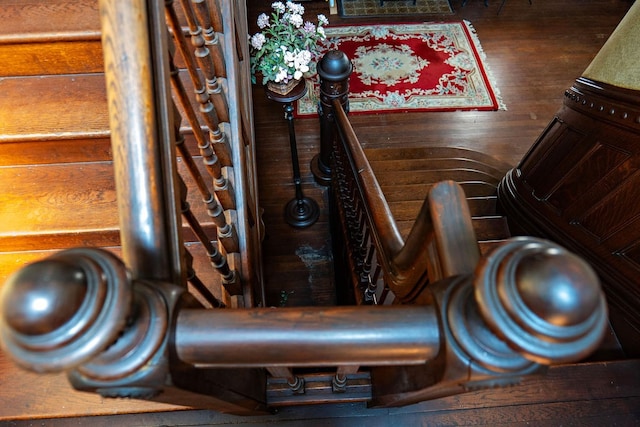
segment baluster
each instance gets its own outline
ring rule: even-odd
[[[299,377],[294,374],[290,368],[284,367],[276,367],[272,366],[266,368],[270,375],[276,378],[285,378],[290,389],[293,394],[305,394],[305,383],[304,379]]]
[[[190,0],[180,0],[191,36],[191,42],[195,49],[194,53],[200,69],[205,77],[207,92],[210,96],[213,102],[217,114],[221,122],[229,122],[228,106],[225,94],[222,89],[217,80],[215,66],[208,48],[205,43],[205,39],[202,28],[198,25],[194,10],[191,5]]]
[[[200,193],[203,201],[207,208],[207,212],[217,228],[218,240],[221,242],[227,253],[239,252],[239,246],[238,237],[235,228],[227,222],[222,206],[210,192],[187,147],[186,146],[184,137],[179,130],[180,116],[176,109],[177,118],[175,121],[176,125],[175,134],[176,146],[181,155],[188,170],[193,178]],[[211,166],[207,164],[210,158],[203,154],[203,160],[208,168]],[[225,194],[227,191],[219,193]],[[215,156],[211,151],[211,155]]]
[[[242,291],[238,278],[238,274],[229,267],[226,257],[220,253],[214,242],[210,240],[205,231],[193,214],[186,199],[187,193],[187,188],[183,180],[179,177],[181,189],[180,196],[181,208],[181,212],[196,236],[206,250],[212,266],[218,271],[222,278],[223,287],[232,295],[239,295]]]
[[[177,69],[171,60],[170,62],[171,76],[172,87],[184,111],[191,126],[205,165],[209,174],[213,177],[214,190],[219,201],[222,205],[224,209],[235,209],[235,193],[232,188],[231,184],[222,172],[222,166],[217,155],[213,149],[209,140],[205,138],[196,116],[181,80]]]
[[[355,365],[345,365],[337,367],[337,371],[332,381],[332,389],[334,393],[342,393],[346,392],[347,382],[348,379],[347,376],[352,374],[356,374],[359,370],[359,366]]]
[[[377,283],[380,271],[380,267],[376,262],[376,268],[372,278],[371,273],[372,261],[375,254],[375,246],[373,242],[369,242],[369,248],[365,260],[364,267],[364,271],[366,275],[367,283],[367,287],[364,294],[364,302],[370,304],[378,304],[377,291],[378,290]]]
[[[185,261],[187,276],[187,280],[200,295],[214,308],[224,308],[225,304],[215,297],[215,296],[200,279],[197,275],[193,267],[193,256],[186,247],[184,248],[185,254]]]
[[[212,23],[213,30],[219,33],[224,33],[223,16],[219,4],[219,0],[209,0],[208,4],[209,6],[211,23]],[[233,28],[241,28],[236,22]],[[235,14],[233,18],[237,19],[237,14]]]
[[[201,29],[207,48],[210,53],[216,75],[219,77],[226,77],[226,66],[222,48],[219,42],[218,32],[222,32],[221,28],[222,20],[218,10],[211,10],[206,0],[191,0],[194,6],[196,20],[197,20]],[[219,28],[216,30],[213,25],[213,16],[215,13],[217,16]]]

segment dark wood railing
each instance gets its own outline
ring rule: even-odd
[[[126,2],[102,0],[101,5],[106,70],[123,247],[123,261],[103,250],[88,248],[68,249],[18,271],[2,288],[0,326],[3,349],[21,366],[39,372],[67,371],[74,388],[110,396],[136,397],[238,413],[263,413],[273,405],[367,400],[378,406],[396,406],[488,386],[514,384],[550,364],[578,360],[596,348],[607,325],[607,309],[596,277],[586,263],[550,242],[529,238],[510,239],[480,263],[463,191],[449,180],[434,186],[406,243],[400,236],[371,169],[346,118],[343,93],[323,92],[323,150],[326,136],[339,134],[331,153],[321,153],[320,160],[330,159],[338,240],[344,241],[356,288],[366,285],[360,301],[395,302],[371,306],[278,308],[204,309],[187,291],[187,278],[193,278],[183,240],[181,212],[189,219],[184,187],[177,173],[175,148],[177,122],[169,90],[172,72],[164,16],[167,12],[157,2],[141,0]],[[245,182],[251,171],[237,171],[249,155],[237,106],[229,109],[230,133],[243,144],[231,144],[236,193],[237,233],[242,261],[241,276],[258,263],[247,251],[252,239],[247,238],[252,209],[245,205],[253,188]],[[194,222],[194,229],[220,274],[233,274],[219,263],[218,249]],[[547,307],[560,291],[569,296],[563,305]],[[213,140],[225,131],[216,125],[208,130]],[[246,300],[253,292],[243,285],[240,289]],[[191,34],[198,38],[198,29],[189,24]],[[223,302],[210,299],[211,306],[221,307]],[[322,87],[345,88],[346,82]],[[567,267],[566,274],[557,274],[559,265]],[[314,375],[297,368],[314,368]],[[344,59],[332,53],[327,60]],[[227,102],[238,102],[233,92]],[[209,23],[198,24],[208,33]],[[204,46],[215,41],[207,35]],[[529,286],[542,281],[546,286]]]
[[[347,58],[336,50],[327,54],[318,67],[322,80],[322,110],[320,114],[322,134],[321,153],[314,160],[314,171],[319,182],[328,182],[323,177],[330,173],[335,210],[333,235],[336,252],[341,248],[346,249],[345,265],[338,270],[350,272],[356,303],[392,303],[396,297],[399,302],[408,303],[418,295],[428,283],[455,275],[472,273],[481,257],[464,193],[458,185],[440,185],[433,188],[424,202],[406,242],[402,237],[379,184],[347,116],[348,101],[344,94],[348,89],[350,66]],[[331,131],[333,123],[337,131]]]

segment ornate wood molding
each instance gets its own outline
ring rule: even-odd
[[[565,93],[564,104],[519,165],[508,173],[499,186],[500,203],[508,218],[513,231],[547,237],[564,245],[586,258],[595,267],[603,281],[612,310],[612,320],[627,352],[640,355],[639,335],[640,319],[637,308],[640,304],[640,203],[640,129],[640,93],[581,78]]]

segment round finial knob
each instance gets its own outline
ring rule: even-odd
[[[70,320],[78,311],[87,292],[86,279],[81,269],[64,261],[52,259],[37,262],[27,268],[20,270],[11,276],[3,287],[2,298],[0,302],[0,312],[5,323],[12,329],[18,333],[31,336],[49,333],[57,329]]]
[[[587,263],[553,242],[531,237],[518,237],[506,241],[479,264],[474,285],[478,306],[483,318],[494,332],[505,339],[507,343],[530,360],[545,364],[569,362],[582,359],[597,348],[607,327],[607,307],[597,276]]]
[[[601,292],[598,279],[592,268],[583,260],[573,254],[548,248],[542,252],[529,254],[523,257],[515,271],[515,279],[518,292],[526,306],[539,317],[552,325],[563,326],[577,325],[587,320],[596,309],[600,301]]]
[[[88,361],[115,341],[125,325],[132,299],[128,274],[122,262],[104,250],[88,248],[79,248],[62,251],[44,260],[26,266],[12,276],[1,291],[0,298],[0,342],[4,351],[23,367],[38,372],[54,372],[72,368]]]
[[[323,80],[332,81],[341,81],[347,79],[351,73],[353,67],[349,59],[345,53],[339,50],[331,50],[325,54],[317,66],[317,72]]]

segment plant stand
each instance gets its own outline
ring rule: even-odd
[[[288,202],[285,207],[284,216],[285,220],[291,227],[302,228],[310,226],[316,222],[319,216],[319,207],[316,201],[303,195],[299,165],[293,115],[294,108],[293,103],[307,93],[306,81],[303,78],[290,92],[284,95],[275,92],[265,87],[265,92],[268,99],[283,104],[285,115],[288,125],[293,174],[293,180],[295,187],[295,198]]]

